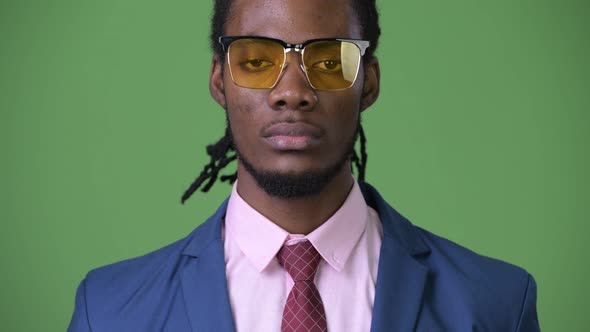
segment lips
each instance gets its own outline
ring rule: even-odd
[[[313,125],[302,122],[283,122],[274,124],[263,131],[263,138],[274,148],[281,151],[299,151],[309,149],[318,144],[319,140],[323,133],[321,129]]]

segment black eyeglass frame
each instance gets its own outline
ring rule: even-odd
[[[327,41],[334,41],[349,42],[355,45],[360,51],[359,61],[354,79],[349,87],[338,89],[322,89],[325,90],[343,90],[351,87],[356,81],[358,74],[361,60],[370,45],[370,41],[361,39],[337,38],[320,38],[307,40],[300,44],[293,44],[287,43],[282,40],[274,38],[262,36],[219,36],[218,41],[222,47],[223,52],[227,55],[229,64],[229,47],[234,41],[242,39],[254,39],[272,41],[277,43],[284,47],[284,60],[276,80],[272,86],[268,88],[257,88],[260,89],[272,89],[280,80],[285,66],[287,53],[293,51],[300,53],[302,60],[301,68],[305,74],[308,82],[312,88],[317,89],[312,83],[303,64],[303,53],[306,46],[314,42]],[[230,74],[235,84],[239,85],[234,79],[231,73],[231,65],[230,68]]]

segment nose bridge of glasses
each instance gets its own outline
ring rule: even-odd
[[[300,45],[293,45],[289,44],[289,46],[285,47],[284,50],[285,54],[284,63],[283,65],[285,66],[291,61],[287,58],[289,58],[289,53],[290,55],[292,51],[293,52],[299,53],[300,57],[300,65],[304,64],[303,63],[303,47]]]
[[[294,61],[299,61],[297,66],[303,73],[307,81],[307,75],[305,67],[303,61],[303,49],[302,45],[290,45],[284,48],[285,51],[284,62],[282,65],[282,72],[278,80],[283,76],[289,65],[293,61],[292,56],[299,59]],[[297,56],[291,52],[299,53],[299,56]]]

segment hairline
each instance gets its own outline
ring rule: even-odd
[[[213,32],[211,28],[210,35],[211,33],[210,39],[215,38],[214,45],[211,45],[213,56],[218,58],[222,63],[225,62],[225,54],[221,48],[217,44],[219,43],[218,38],[221,36],[226,35],[225,31],[227,23],[233,19],[236,15],[234,8],[234,4],[236,0],[227,0],[228,5],[227,14],[224,21],[221,24],[221,30],[219,36],[212,36]],[[358,8],[355,4],[359,0],[348,0],[347,6],[354,14],[356,18],[356,23],[360,29],[361,39],[372,41],[366,35],[365,27],[366,23],[361,21],[361,17]],[[368,55],[361,56],[364,64],[368,63],[372,60],[376,59],[374,53],[376,50],[376,45],[370,45],[368,49],[370,51]],[[215,13],[215,7],[213,13],[214,16],[211,18],[210,23],[213,27]],[[376,35],[375,41],[379,40],[379,34]],[[378,11],[375,3],[376,14],[378,15]],[[213,0],[215,6],[218,0]]]

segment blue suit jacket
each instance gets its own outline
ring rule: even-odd
[[[413,225],[386,203],[374,188],[366,184],[361,185],[366,202],[377,211],[383,224],[383,239],[380,254],[371,331],[539,331],[536,309],[536,287],[533,278],[521,268],[493,259],[481,256]],[[223,242],[221,238],[221,227],[226,209],[227,201],[219,207],[216,213],[184,239],[146,255],[99,268],[90,272],[78,287],[74,313],[68,331],[73,332],[91,331],[98,332],[163,331],[179,332],[188,331],[235,331],[226,282]],[[260,319],[264,319],[264,313],[260,312]]]

